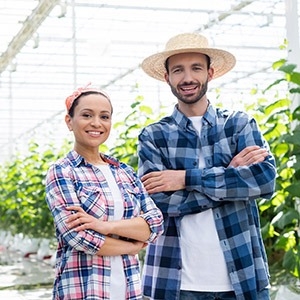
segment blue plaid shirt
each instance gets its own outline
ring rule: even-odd
[[[259,213],[256,202],[258,198],[271,198],[274,191],[276,174],[275,162],[271,153],[263,162],[253,165],[234,168],[228,166],[233,157],[247,146],[256,145],[269,149],[268,145],[258,128],[256,121],[243,112],[231,112],[215,108],[210,104],[203,118],[200,138],[193,127],[192,122],[175,107],[172,115],[146,127],[140,132],[138,149],[139,161],[139,175],[141,176],[149,172],[168,169],[177,170],[186,170],[186,189],[173,192],[157,193],[151,196],[163,213],[165,230],[163,235],[159,237],[155,244],[149,245],[147,249],[143,274],[143,283],[144,295],[155,299],[174,300],[179,298],[181,271],[181,256],[179,240],[180,219],[183,215],[201,212],[212,208],[218,236],[227,266],[231,282],[238,300],[257,300],[257,292],[269,286],[269,275],[266,255],[260,231]],[[200,148],[205,162],[205,168],[199,169],[199,162]]]

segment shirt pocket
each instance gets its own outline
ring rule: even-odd
[[[128,184],[124,184],[126,185],[123,185],[123,194],[125,201],[126,213],[128,214],[127,217],[130,216],[137,216],[140,214],[141,208],[141,195],[139,189]]]
[[[95,187],[89,186],[87,187],[82,187],[82,188],[78,193],[78,197],[80,201],[81,205],[85,212],[97,218],[100,218],[104,220],[107,220],[107,211],[108,207],[107,200],[104,193],[103,192],[102,188],[94,186]]]

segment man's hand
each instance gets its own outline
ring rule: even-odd
[[[161,192],[171,191],[175,191],[180,190],[185,188],[185,170],[164,170],[162,171],[157,171],[151,172],[141,177],[141,179],[148,193],[151,194]],[[261,162],[268,156],[268,151],[265,149],[258,146],[248,146],[233,158],[229,165],[233,167],[243,166],[247,166]]]
[[[265,149],[258,146],[248,146],[235,156],[231,161],[229,165],[230,166],[235,167],[244,166],[248,166],[252,164],[256,164],[262,162],[268,155],[268,151]]]
[[[185,188],[185,175],[186,171],[184,170],[164,170],[162,171],[155,171],[147,174],[142,177],[141,179],[146,189],[149,194],[161,192],[171,191],[175,191],[180,190]]]

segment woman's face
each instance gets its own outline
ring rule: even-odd
[[[73,132],[75,139],[75,145],[74,149],[77,150],[84,149],[85,151],[89,149],[93,150],[95,147],[98,151],[98,146],[105,142],[109,136],[111,128],[112,108],[110,101],[102,95],[98,94],[91,94],[87,95],[82,95],[78,100],[78,104],[75,108],[73,117],[66,115],[65,120],[69,130]]]

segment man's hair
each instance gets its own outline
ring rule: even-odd
[[[207,63],[207,69],[209,69],[211,64],[211,60],[209,56],[205,54],[202,54],[206,57]],[[169,58],[171,57],[168,57],[165,62],[164,65],[167,72],[168,74],[169,72],[168,68],[169,62]]]

